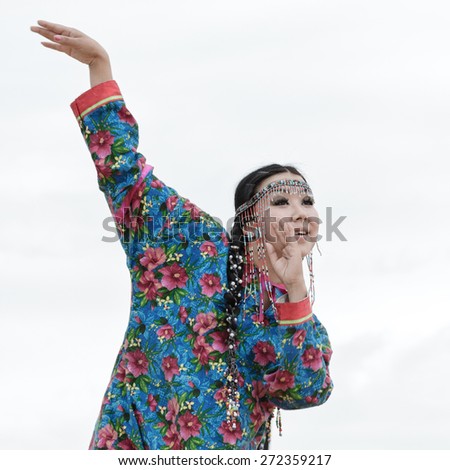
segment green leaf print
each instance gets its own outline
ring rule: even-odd
[[[121,155],[125,154],[129,152],[129,149],[125,146],[123,137],[115,141],[111,147],[112,154],[118,155],[117,154]]]
[[[144,378],[146,376],[140,376],[136,381],[138,386],[143,392],[148,393],[148,389],[147,384]]]
[[[173,299],[176,305],[180,305],[181,303],[181,297],[177,289],[173,291]]]

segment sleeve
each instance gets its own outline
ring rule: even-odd
[[[283,409],[298,409],[321,405],[326,402],[330,395],[333,387],[329,372],[329,365],[332,352],[326,329],[312,312],[309,297],[301,301],[290,303],[283,302],[285,295],[275,303],[277,315],[277,323],[271,327],[270,339],[274,348],[275,364],[268,364],[263,377],[269,400],[276,406]]]
[[[152,166],[147,164],[144,156],[137,151],[139,136],[137,122],[127,108],[117,83],[111,80],[93,87],[77,98],[70,106],[79,124],[96,169],[99,188],[104,193],[114,219],[118,234],[125,251],[129,254],[136,241],[143,240],[147,242],[180,233],[180,224],[200,220],[207,215],[187,199],[179,196],[177,192],[155,177]]]
[[[117,211],[124,201],[127,194],[152,168],[145,165],[145,158],[137,152],[138,140],[138,126],[135,120],[126,107],[119,88],[115,81],[107,81],[91,88],[76,99],[71,105],[72,110],[79,123],[83,136],[91,154],[97,173],[99,188],[104,193],[112,207],[113,211]]]

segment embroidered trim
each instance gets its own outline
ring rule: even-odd
[[[278,324],[281,325],[297,325],[305,322],[311,319],[313,315],[313,313],[310,313],[310,314],[306,316],[299,319],[285,320],[278,320]]]
[[[77,116],[77,120],[80,121],[88,114],[98,108],[110,102],[119,100],[123,101],[123,97],[120,95],[115,95],[104,99],[91,106]]]

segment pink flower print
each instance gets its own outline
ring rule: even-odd
[[[193,351],[194,355],[199,359],[200,364],[204,365],[208,363],[209,359],[209,353],[213,352],[213,348],[207,343],[204,336],[198,336],[195,341]]]
[[[178,313],[180,319],[183,324],[185,324],[186,321],[188,316],[188,313],[185,307],[183,306],[181,306]]]
[[[202,294],[207,295],[205,296],[212,297],[216,292],[221,294],[222,288],[220,283],[220,279],[218,276],[211,274],[204,274],[200,280],[199,283],[202,288]]]
[[[166,287],[168,290],[172,290],[176,288],[183,288],[187,284],[188,276],[185,269],[177,264],[176,262],[171,265],[163,268],[159,272],[163,273],[163,277],[161,280],[162,285]]]
[[[268,419],[275,407],[272,403],[267,400],[261,400],[259,403],[262,410],[263,410],[266,420]]]
[[[305,398],[305,401],[309,404],[317,404],[318,402],[318,401],[317,397],[309,396]]]
[[[109,400],[108,395],[104,395],[102,402],[102,405],[109,404],[110,402],[110,398]]]
[[[127,438],[118,443],[118,447],[122,449],[123,450],[137,450],[137,448],[136,446],[131,439],[127,437]]]
[[[240,373],[239,371],[238,374],[238,385],[239,387],[243,387],[245,382],[244,378],[243,377]]]
[[[216,256],[217,254],[217,250],[216,246],[213,242],[209,241],[204,241],[200,246],[200,251],[210,256]]]
[[[226,420],[224,420],[218,430],[219,433],[222,434],[224,443],[235,444],[237,440],[242,438],[242,430],[241,426],[239,422],[236,423],[236,427],[234,430],[232,427],[232,423],[228,424]]]
[[[157,335],[167,340],[171,339],[175,334],[173,329],[171,325],[167,324],[162,326],[157,330]]]
[[[89,145],[89,149],[91,153],[96,153],[99,158],[103,158],[111,154],[111,147],[114,142],[114,136],[108,131],[99,131],[96,133],[91,135]]]
[[[131,379],[126,377],[126,375],[128,372],[126,365],[125,359],[122,359],[118,366],[117,371],[115,376],[120,382],[124,382],[127,383],[131,382]]]
[[[253,411],[250,416],[250,419],[254,427],[254,429],[259,429],[259,428],[263,423],[265,419],[263,412],[258,404],[256,404]]]
[[[223,388],[218,389],[214,395],[214,400],[221,402],[225,402],[227,398],[227,391],[226,387],[221,387]]]
[[[324,389],[328,388],[331,384],[332,383],[331,378],[329,374],[328,367],[326,371],[326,376],[323,383],[322,388]]]
[[[150,185],[152,188],[159,189],[163,188],[164,186],[162,182],[160,180],[154,179],[151,183]]]
[[[149,247],[144,253],[144,254],[139,257],[139,261],[141,265],[145,267],[150,271],[162,264],[166,261],[166,256],[162,248],[157,248]]]
[[[257,313],[251,316],[252,321],[256,323],[260,324],[263,326],[269,326],[270,323],[269,320],[266,315],[263,315],[263,320],[264,321],[260,322],[260,315],[261,314]]]
[[[138,203],[133,207],[137,208],[141,204],[141,200],[144,192],[147,186],[145,179],[143,179],[135,183],[131,190],[127,192],[124,198],[123,203],[125,205],[130,205],[130,203],[134,202]],[[141,164],[145,166],[145,161]]]
[[[166,200],[166,205],[169,212],[173,211],[179,199],[178,196],[174,195],[169,197]]]
[[[151,411],[155,411],[157,406],[157,403],[155,397],[151,394],[149,394],[147,400],[147,402]]]
[[[139,208],[140,204],[139,200],[136,199],[131,202],[131,208],[129,204],[125,204],[121,207],[114,213],[115,221],[119,228],[119,229],[123,229],[124,226],[135,232],[144,225],[144,219],[140,216],[135,214]]]
[[[200,215],[201,212],[199,208],[193,204],[188,200],[187,199],[183,206],[183,208],[189,211],[190,211],[190,215],[192,220],[196,220],[199,219]]]
[[[298,348],[301,348],[306,337],[306,331],[303,329],[296,331],[292,338],[292,344]]]
[[[322,368],[322,354],[321,350],[317,348],[312,347],[307,348],[301,357],[303,365],[308,368],[311,368],[314,372]]]
[[[137,422],[140,427],[144,422],[144,418],[141,412],[137,409],[133,407],[133,412],[135,416]]]
[[[180,409],[179,404],[176,398],[173,398],[168,401],[168,411],[165,416],[166,420],[170,422],[175,422],[178,415]]]
[[[180,426],[180,432],[182,439],[186,440],[192,437],[198,436],[200,434],[201,424],[197,416],[193,415],[191,412],[187,411],[183,415],[179,417],[178,422]]]
[[[101,429],[98,434],[99,439],[96,447],[102,448],[106,448],[110,450],[113,449],[114,442],[117,440],[118,436],[117,432],[114,429],[111,424],[107,424],[106,426]]]
[[[133,126],[137,123],[136,122],[134,118],[124,104],[120,110],[119,109],[118,115],[119,119],[124,122],[128,123],[129,125]]]
[[[172,423],[169,427],[164,437],[163,436],[163,440],[168,447],[172,450],[180,450],[182,449],[181,444],[181,439],[177,429],[176,425]]]
[[[260,366],[265,366],[270,363],[275,363],[276,357],[274,347],[270,342],[258,341],[252,350],[255,355],[254,359]]]
[[[269,387],[269,392],[272,393],[280,391],[285,391],[294,387],[294,375],[286,370],[279,370],[275,372],[267,375],[266,374],[265,379]]]
[[[149,271],[145,270],[138,283],[138,287],[140,291],[144,292],[147,299],[150,300],[154,300],[159,295],[157,291],[162,287],[161,283],[157,280],[153,271]]]
[[[252,397],[256,400],[258,400],[264,398],[267,392],[267,387],[260,381],[252,381]]]
[[[225,233],[223,232],[221,232],[221,239],[225,247],[227,247],[229,245],[229,241]]]
[[[331,359],[332,353],[332,352],[331,348],[327,347],[324,347],[323,354],[323,358],[325,362],[326,365],[329,365]]]
[[[221,353],[223,353],[228,350],[227,340],[228,338],[228,333],[224,331],[220,331],[212,333],[209,336],[214,340],[212,344],[213,349],[220,352]]]
[[[214,312],[209,312],[207,313],[199,313],[196,317],[196,322],[193,328],[194,331],[201,335],[217,326],[217,321]]]
[[[127,366],[128,370],[132,373],[135,378],[141,375],[146,373],[148,369],[149,362],[145,354],[140,350],[136,350],[125,354],[125,358],[126,358],[128,362]]]
[[[172,381],[174,376],[176,375],[180,375],[179,367],[177,358],[173,356],[167,356],[162,360],[162,364],[161,366],[166,380],[170,382],[171,381]]]
[[[172,227],[173,222],[171,221],[169,217],[166,217],[163,226],[164,229],[169,229],[169,231]]]
[[[100,179],[105,179],[111,176],[112,172],[111,167],[112,163],[107,163],[105,162],[105,158],[100,158],[95,161],[96,170]]]

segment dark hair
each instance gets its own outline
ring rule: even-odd
[[[240,311],[240,304],[242,297],[244,265],[244,255],[243,232],[238,219],[236,217],[230,235],[231,236],[227,268],[228,290],[225,295],[226,322],[228,335],[228,373],[232,375],[234,380],[226,386],[232,389],[233,393],[237,390],[237,384],[235,383],[238,373],[236,365],[236,341],[238,333],[236,330],[237,322],[237,317]],[[289,165],[270,164],[257,169],[250,173],[241,180],[237,186],[234,200],[235,210],[250,199],[256,194],[258,185],[267,178],[280,173],[290,172],[302,177],[306,181],[302,174],[293,166]],[[268,449],[270,438],[270,418],[266,425],[264,449]]]
[[[253,171],[243,178],[239,183],[235,191],[235,199],[234,197],[235,210],[250,199],[257,193],[256,189],[263,180],[274,175],[287,172],[290,172],[302,177],[305,182],[307,181],[304,177],[294,166],[288,165],[271,164]]]

